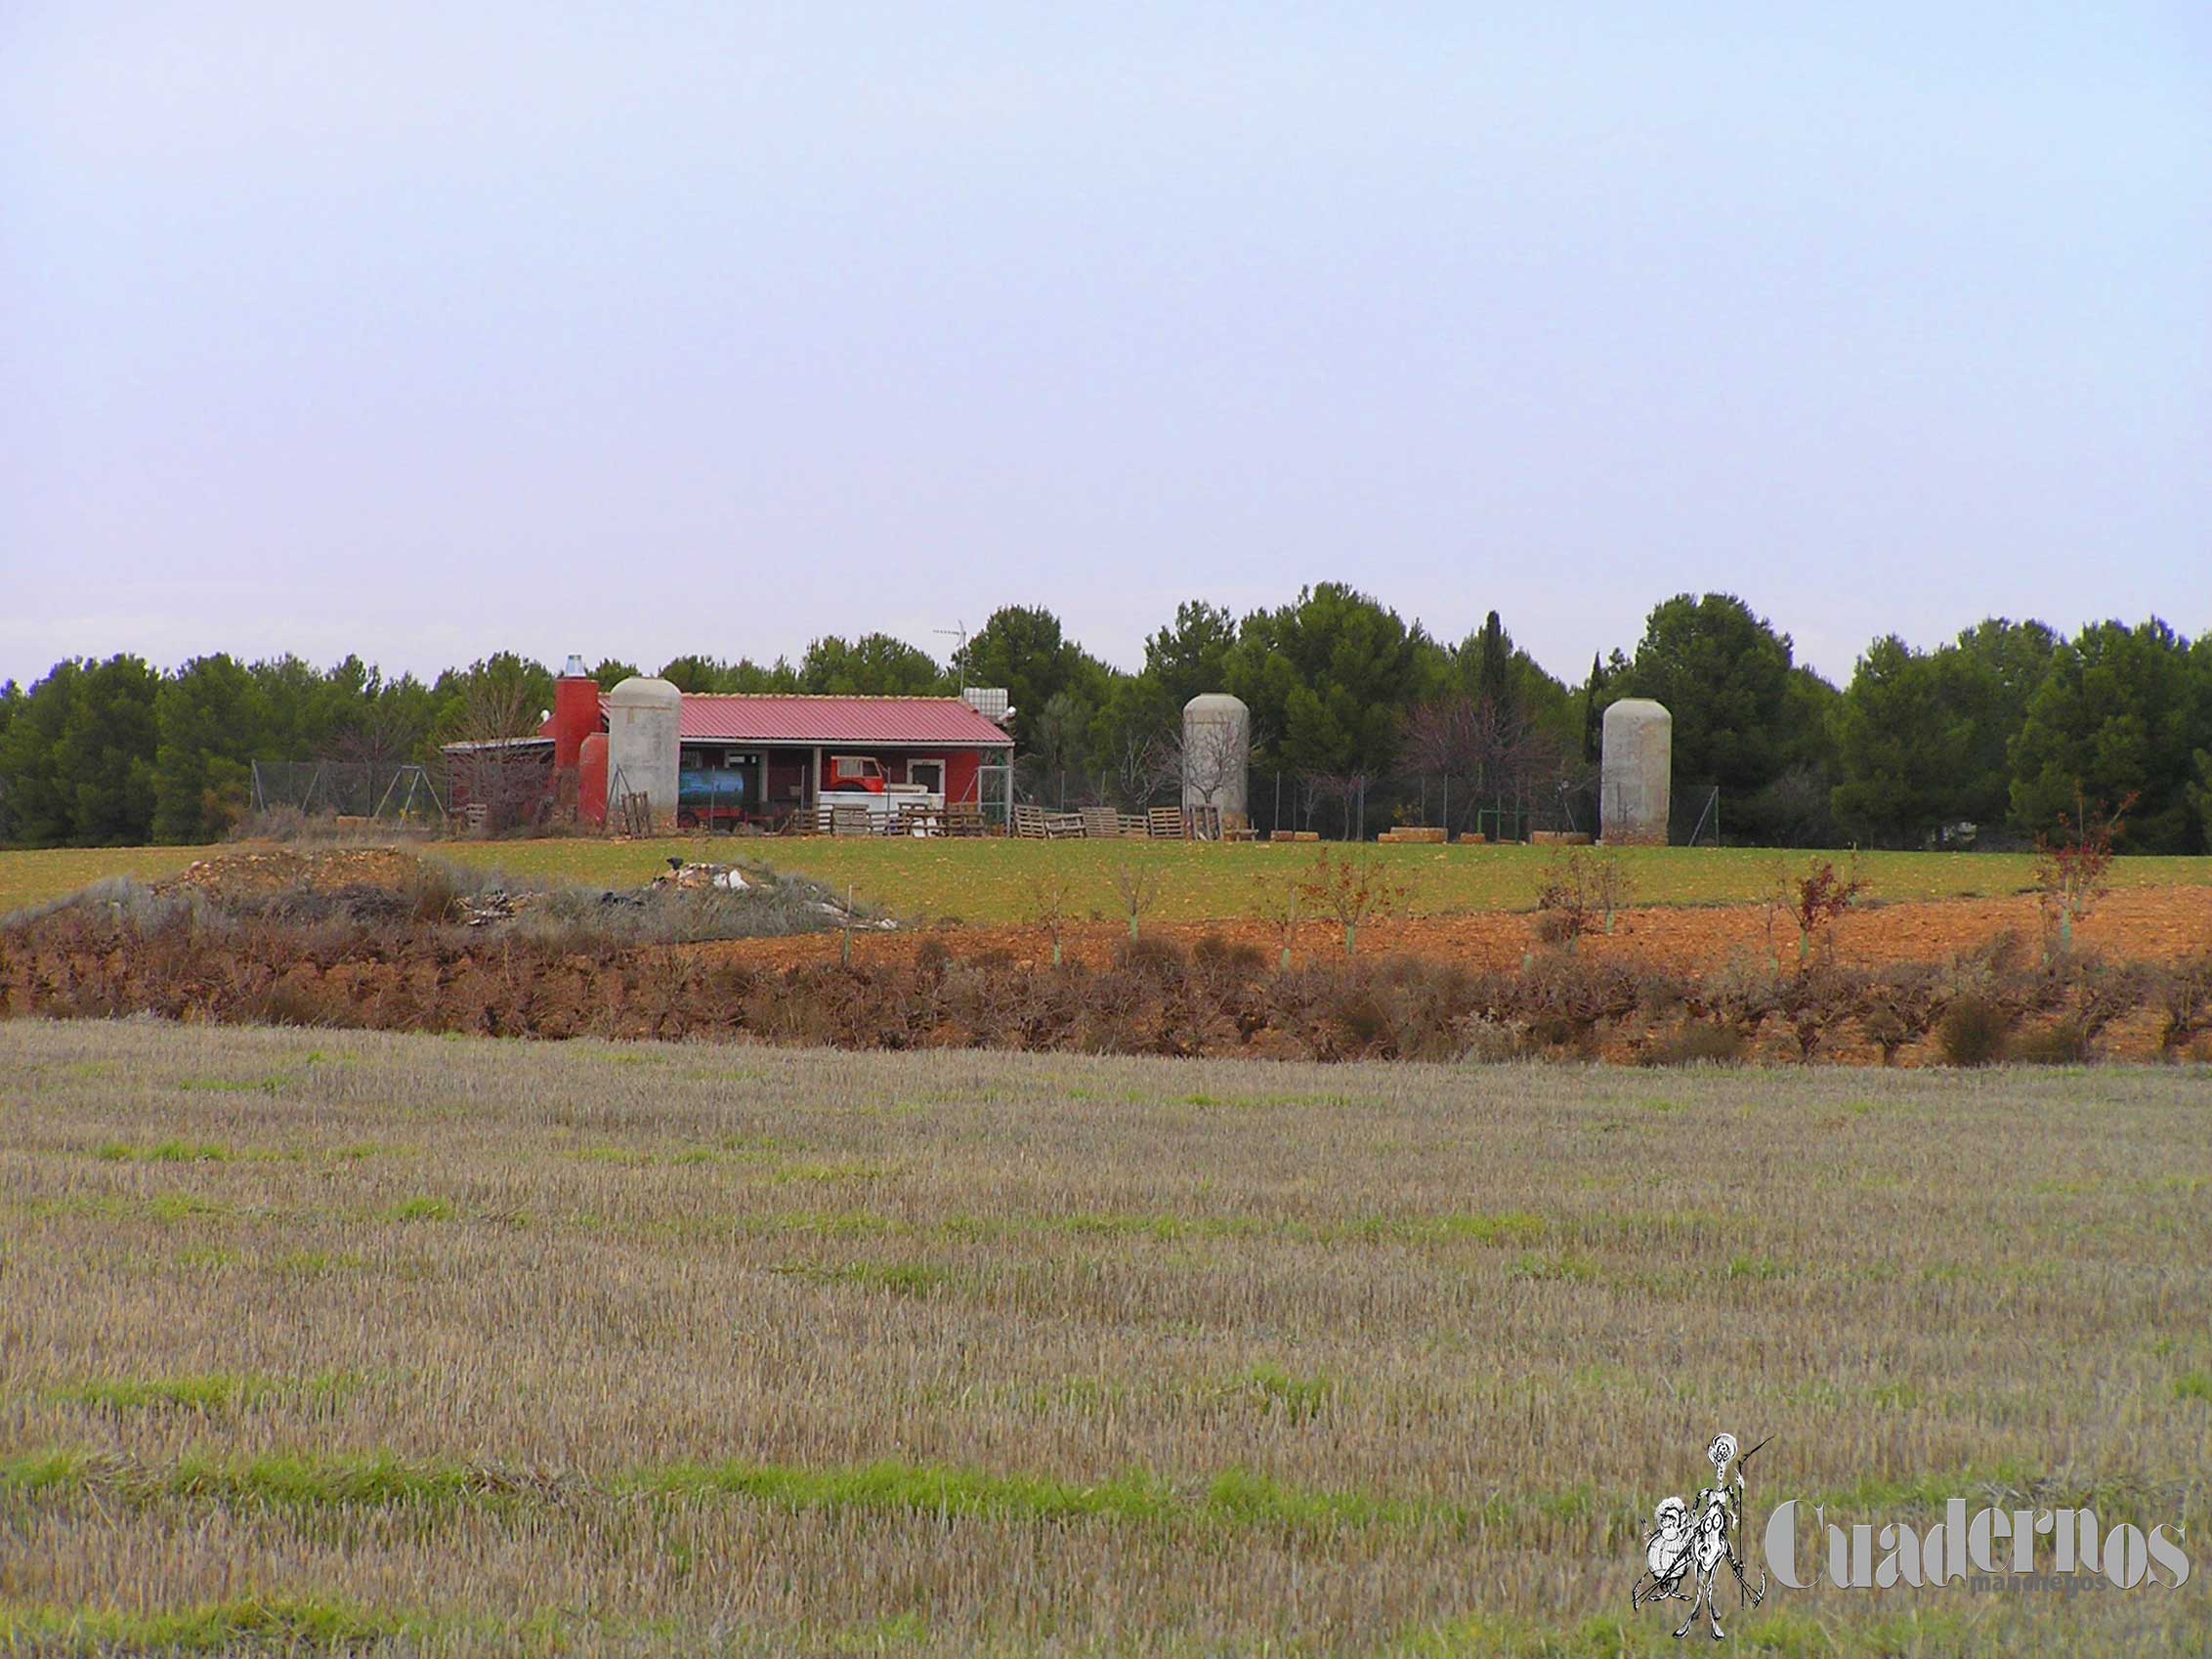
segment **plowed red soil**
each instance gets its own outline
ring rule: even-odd
[[[1947,961],[2013,932],[2033,952],[2044,923],[2035,899],[1913,901],[1870,906],[1844,915],[1818,947],[1844,965]],[[1659,907],[1621,912],[1611,935],[1587,937],[1578,949],[1593,957],[1614,957],[1685,972],[1711,971],[1736,959],[1779,956],[1785,966],[1796,962],[1800,944],[1794,922],[1759,905],[1702,908]],[[2212,887],[2174,887],[2116,891],[2076,926],[2075,947],[2117,960],[2173,961],[2212,948]],[[1483,969],[1512,968],[1536,946],[1533,915],[1500,914],[1371,923],[1359,929],[1361,955],[1398,953]],[[996,927],[853,936],[855,958],[876,962],[909,961],[924,940],[936,940],[957,958],[1002,951],[1019,962],[1048,962],[1051,943],[1037,927]],[[701,951],[759,964],[795,965],[838,959],[841,938],[830,934],[701,946]],[[1208,933],[1258,947],[1272,962],[1282,943],[1273,929],[1252,922],[1147,925],[1144,932],[1188,945]],[[1064,936],[1065,957],[1101,967],[1127,935],[1126,923],[1085,923]],[[1302,925],[1296,948],[1298,959],[1342,952],[1341,928],[1316,922]]]

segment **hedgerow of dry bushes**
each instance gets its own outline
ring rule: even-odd
[[[2173,967],[2084,958],[2031,964],[2010,945],[1947,964],[1860,969],[1817,964],[1796,973],[1749,960],[1701,977],[1545,952],[1518,972],[1480,972],[1415,958],[1347,959],[1276,971],[1256,950],[1210,936],[1189,952],[1157,937],[1127,942],[1107,969],[1027,967],[997,952],[957,959],[930,940],[910,963],[766,969],[680,951],[561,936],[489,936],[400,918],[373,923],[212,916],[200,906],[113,903],[69,905],[0,930],[0,1014],[117,1017],[482,1033],[506,1036],[735,1039],[865,1049],[965,1047],[1171,1055],[1256,1053],[1326,1060],[1627,1057],[1657,1064],[1853,1055],[1889,1060],[1931,1038],[1949,1063],[2094,1060],[2115,1020],[2153,1009],[2158,1053],[2176,1058],[2212,1048],[2212,951]]]

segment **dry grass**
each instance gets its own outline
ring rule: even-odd
[[[242,1645],[404,1652],[1673,1652],[1669,1620],[1627,1608],[1639,1526],[1660,1496],[1692,1490],[1712,1432],[1775,1438],[1753,1481],[1756,1514],[1784,1495],[1825,1498],[1856,1519],[1924,1515],[1951,1491],[2094,1499],[2106,1512],[2202,1522],[2212,1441],[2212,1271],[2205,1255],[2212,1124],[2201,1080],[2180,1071],[1737,1074],[1537,1067],[1306,1066],[466,1041],[113,1023],[0,1023],[0,1651]],[[2212,1560],[2184,1589],[2079,1596],[1778,1592],[1737,1626],[1735,1652],[2195,1652],[2212,1618]]]
[[[662,871],[669,855],[707,860],[761,856],[784,872],[814,877],[906,918],[955,915],[971,924],[1030,920],[1035,883],[1045,873],[1067,872],[1078,917],[1094,911],[1105,919],[1122,915],[1113,877],[1120,867],[1158,877],[1157,901],[1145,911],[1147,922],[1192,922],[1251,915],[1255,873],[1310,871],[1315,847],[1129,842],[886,841],[852,838],[609,840],[574,837],[536,840],[437,843],[438,857],[500,868],[522,877],[616,886],[637,885]],[[1362,850],[1402,886],[1413,915],[1443,915],[1533,908],[1550,853],[1535,847],[1370,846]],[[1621,871],[1643,905],[1759,903],[1771,895],[1778,872],[1803,869],[1808,854],[1754,849],[1625,848],[1618,852]],[[0,915],[115,874],[153,879],[217,850],[204,847],[0,852]],[[2000,897],[2030,890],[2035,870],[2031,855],[1866,853],[1858,865],[1882,902],[1958,897]],[[2109,877],[2116,888],[2212,884],[2212,858],[2144,857],[2117,860]]]

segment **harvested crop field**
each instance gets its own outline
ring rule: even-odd
[[[0,1207],[6,1213],[0,1644],[145,1648],[167,1637],[368,1651],[1675,1653],[1674,1614],[1627,1603],[1653,1504],[1696,1489],[1713,1432],[1771,1442],[1749,1476],[1754,1526],[1784,1497],[1817,1498],[1846,1519],[1930,1521],[1949,1495],[2027,1507],[2092,1501],[2107,1520],[2187,1521],[2196,1553],[2212,1464],[2212,1107],[2188,1071],[1651,1074],[1595,1067],[1266,1066],[957,1052],[889,1055],[25,1021],[1,1023]],[[1749,1653],[2197,1653],[2212,1623],[2209,1560],[2183,1586],[2079,1595],[1776,1589],[1729,1628]]]

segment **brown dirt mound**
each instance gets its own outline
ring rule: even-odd
[[[414,852],[389,847],[362,847],[305,851],[282,848],[231,852],[193,863],[178,874],[155,884],[158,891],[193,890],[217,903],[263,898],[290,892],[328,894],[369,888],[407,892],[419,879],[420,862]]]

